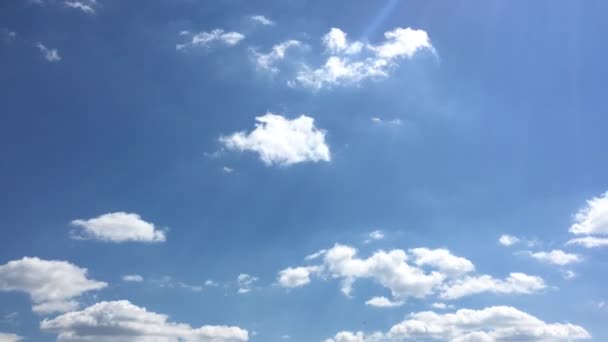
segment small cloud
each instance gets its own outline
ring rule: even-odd
[[[262,15],[253,15],[255,16],[251,16],[250,19],[261,24],[265,26],[270,26],[275,25],[275,22],[269,19]]]
[[[327,251],[326,249],[322,249],[312,254],[306,256],[305,259],[307,261],[311,261],[316,259],[324,255]]]
[[[229,174],[234,172],[234,169],[227,166],[223,166],[222,170],[224,170],[222,171]]]
[[[376,124],[377,125],[398,126],[401,126],[403,123],[401,119],[397,118],[392,119],[388,120],[382,119],[378,117],[372,117],[371,119],[372,123]]]
[[[218,283],[212,280],[206,280],[204,284],[205,286],[210,287],[218,287],[219,285]]]
[[[138,214],[122,212],[115,212],[101,215],[97,217],[86,220],[81,219],[73,220],[70,224],[77,228],[71,232],[72,239],[92,239],[115,243],[130,242],[137,242],[156,243],[166,241],[166,235],[165,231],[158,229],[153,223],[145,221]]]
[[[501,235],[498,241],[501,245],[506,246],[511,246],[518,243],[520,240],[518,237],[506,234],[502,234],[504,235]]]
[[[186,283],[178,281],[169,276],[164,276],[159,279],[155,281],[161,288],[167,288],[176,289],[174,288],[180,289],[184,289],[189,290],[195,292],[200,292],[203,290],[203,286],[197,285],[193,285]]]
[[[447,309],[453,309],[454,307],[454,305],[439,302],[437,303],[430,304],[432,305],[430,306],[436,309],[446,310]]]
[[[549,252],[544,251],[536,252],[524,252],[531,257],[539,261],[556,265],[564,266],[569,264],[581,262],[583,258],[577,254],[567,253],[561,250],[553,250]]]
[[[269,71],[276,74],[279,70],[276,66],[276,64],[286,58],[287,51],[294,48],[303,46],[301,42],[296,40],[288,40],[273,46],[268,53],[264,53],[258,52],[254,49],[252,49],[256,64],[259,70],[260,69]]]
[[[571,270],[565,270],[563,271],[562,272],[562,277],[567,280],[569,280],[574,278],[578,275],[576,273]]]
[[[96,12],[96,8],[100,6],[97,0],[65,0],[64,2],[65,6],[71,8],[80,10],[87,14],[95,14]]]
[[[9,43],[15,40],[17,36],[17,34],[16,32],[5,28],[1,28],[0,31],[0,41],[2,41],[6,43]]]
[[[565,244],[568,245],[578,245],[587,248],[593,248],[604,247],[608,246],[608,238],[603,238],[591,236],[585,236],[587,237],[575,238],[570,240]]]
[[[239,276],[237,277],[238,291],[236,291],[240,294],[245,294],[250,292],[254,283],[259,280],[257,279],[259,278],[250,275],[248,274],[243,274],[239,274]]]
[[[402,301],[392,301],[389,299],[385,297],[381,296],[382,297],[374,297],[365,302],[366,305],[375,307],[380,308],[389,308],[402,306],[405,303]]]
[[[136,274],[133,274],[129,275],[124,275],[121,279],[125,282],[143,282],[144,280],[144,278],[140,275]]]
[[[191,47],[200,46],[204,47],[216,42],[220,43],[227,46],[234,46],[240,43],[244,38],[245,40],[245,35],[238,32],[226,32],[221,29],[215,29],[209,32],[201,32],[193,35],[188,31],[181,31],[179,36],[191,36],[190,41],[182,44],[177,44],[176,47],[177,50],[182,50]]]
[[[57,49],[50,49],[48,48],[43,44],[39,42],[35,45],[40,51],[43,55],[43,56],[47,61],[52,63],[61,61],[62,58],[59,54]]]
[[[327,162],[331,160],[329,147],[325,140],[326,131],[315,127],[314,118],[304,115],[291,120],[282,116],[270,113],[255,118],[257,122],[254,129],[248,133],[243,131],[220,137],[219,140],[228,150],[247,151],[256,152],[266,165],[288,166],[294,164],[306,162],[318,162],[323,161]]]

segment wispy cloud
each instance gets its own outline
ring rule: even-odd
[[[188,31],[181,31],[179,36],[185,36],[190,37],[190,41],[181,44],[177,44],[176,47],[177,50],[181,50],[192,47],[200,46],[204,47],[216,42],[228,46],[234,46],[240,43],[244,38],[245,40],[245,35],[235,31],[227,32],[221,29],[215,29],[208,32],[202,32],[195,34],[193,34]]]
[[[48,48],[43,44],[39,42],[35,45],[40,51],[43,55],[43,56],[47,61],[52,63],[61,61],[62,57],[59,54],[57,49],[54,49]]]
[[[265,26],[270,26],[275,25],[275,22],[269,19],[262,15],[254,15],[250,17],[250,19]]]

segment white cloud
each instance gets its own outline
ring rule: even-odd
[[[443,299],[450,300],[483,293],[506,294],[531,294],[547,287],[543,279],[537,276],[531,276],[523,273],[513,272],[505,279],[497,279],[489,275],[475,276],[469,276],[456,280],[443,288],[439,296]]]
[[[562,275],[564,279],[569,280],[574,278],[578,275],[576,273],[571,270],[566,270],[562,272]]]
[[[276,67],[276,63],[284,59],[288,50],[293,48],[302,46],[302,42],[295,40],[288,40],[273,46],[269,52],[265,54],[258,52],[254,49],[253,52],[255,59],[256,64],[258,68],[273,72],[274,74],[280,70]]]
[[[473,272],[475,268],[472,262],[465,258],[454,256],[448,249],[436,249],[432,250],[427,248],[415,248],[408,251],[414,256],[415,260],[414,263],[419,266],[431,266],[439,270],[443,273],[449,276],[454,277],[468,273]]]
[[[436,309],[447,310],[445,309],[450,309],[454,308],[454,305],[438,302],[436,303],[432,303],[431,306],[432,307]]]
[[[181,31],[180,34],[182,36],[191,36],[190,41],[182,44],[177,44],[176,47],[177,50],[182,50],[186,48],[198,46],[207,46],[212,43],[218,42],[225,45],[230,46],[234,46],[241,42],[246,36],[238,32],[226,32],[221,29],[215,29],[209,32],[201,32],[193,35],[188,31]]]
[[[205,281],[204,285],[210,287],[216,287],[220,285],[218,283],[210,279]]]
[[[322,249],[312,254],[306,256],[305,259],[307,261],[311,261],[317,259],[325,254],[327,251],[326,249]]]
[[[229,174],[234,172],[234,169],[230,167],[226,166],[223,166],[222,171]]]
[[[275,164],[285,166],[305,162],[330,161],[330,150],[324,139],[326,132],[315,127],[313,118],[303,115],[291,120],[279,115],[269,113],[256,118],[257,123],[255,129],[249,133],[243,132],[237,132],[228,136],[222,136],[219,140],[225,147],[232,150],[257,152],[264,163],[268,165]]]
[[[590,236],[585,237],[571,239],[565,244],[570,245],[579,245],[588,248],[604,247],[608,246],[608,238],[602,238]]]
[[[0,342],[16,342],[21,341],[24,339],[20,336],[15,334],[9,333],[0,333]]]
[[[43,55],[43,56],[47,61],[52,63],[61,61],[62,58],[59,54],[57,49],[50,49],[48,48],[43,44],[39,42],[35,45],[40,51]]]
[[[0,266],[0,291],[18,291],[28,293],[34,305],[33,311],[43,314],[47,313],[69,311],[77,308],[78,304],[74,299],[85,292],[104,288],[108,285],[104,282],[87,279],[87,268],[82,268],[65,261],[49,261],[36,258],[26,257],[22,259],[12,261]]]
[[[505,234],[504,234],[500,236],[499,241],[500,244],[506,246],[511,246],[518,243],[520,240],[519,238],[511,235]]]
[[[81,341],[117,342],[138,341],[146,342],[159,341],[188,341],[211,342],[232,342],[249,341],[248,331],[235,326],[214,326],[206,325],[199,328],[192,328],[189,324],[168,322],[168,316],[148,311],[144,308],[132,304],[127,300],[122,301],[100,302],[80,311],[70,312],[51,319],[46,319],[41,322],[40,326],[43,331],[58,334],[57,341],[68,341],[72,342]]]
[[[269,19],[262,15],[254,15],[250,17],[251,19],[252,20],[261,24],[265,26],[271,26],[275,24],[275,22]]]
[[[256,277],[252,276],[248,274],[243,274],[238,275],[237,280],[238,290],[236,291],[240,294],[243,294],[248,293],[251,291],[253,284],[259,279]]]
[[[401,119],[397,118],[392,119],[388,120],[383,119],[378,117],[371,117],[372,124],[373,123],[379,125],[399,126],[401,126],[403,123]]]
[[[404,300],[409,297],[422,298],[432,293],[435,287],[442,283],[445,276],[438,272],[426,273],[422,270],[406,263],[407,257],[405,252],[397,249],[387,252],[381,250],[366,259],[356,258],[357,250],[352,247],[336,244],[333,248],[329,249],[324,258],[324,267],[332,277],[342,279],[342,292],[346,295],[350,295],[353,283],[359,278],[369,278],[389,289],[396,301]]]
[[[393,301],[383,296],[379,296],[381,297],[374,297],[365,302],[366,305],[375,307],[380,308],[389,308],[402,306],[405,302],[403,301]]]
[[[606,192],[598,197],[587,200],[587,205],[576,213],[574,218],[574,222],[569,229],[570,232],[574,234],[580,234],[591,235],[595,234],[602,235],[608,234],[608,192]]]
[[[290,267],[283,270],[279,272],[278,279],[279,285],[285,288],[291,288],[300,287],[306,285],[310,282],[310,278],[311,274],[319,272],[321,268],[314,266],[307,267],[296,267],[294,268]]]
[[[144,278],[140,275],[136,274],[133,274],[129,275],[124,275],[121,279],[125,282],[143,282],[144,280]]]
[[[176,280],[170,276],[164,276],[159,279],[155,279],[155,283],[162,288],[177,288],[189,290],[195,292],[200,292],[203,290],[203,286],[199,285],[193,285]]]
[[[529,314],[512,307],[504,306],[495,306],[479,310],[463,309],[459,310],[454,313],[439,314],[432,311],[421,312],[410,314],[408,318],[402,322],[393,326],[387,333],[376,332],[368,335],[361,332],[352,332],[344,331],[337,334],[334,338],[326,340],[326,342],[395,342],[421,340],[427,341],[434,340],[457,342],[474,341],[500,342],[515,341],[543,342],[550,341],[569,341],[590,339],[592,335],[581,326],[568,323],[547,323]]]
[[[122,212],[106,213],[98,217],[86,220],[78,219],[71,222],[73,226],[78,228],[71,233],[73,239],[93,239],[111,242],[125,242],[129,241],[142,242],[164,242],[166,239],[165,232],[159,229],[152,223],[142,220],[139,214]]]
[[[100,6],[97,0],[65,0],[64,2],[65,6],[69,7],[70,8],[78,9],[88,14],[95,14],[96,10],[96,7]]]
[[[370,238],[373,240],[380,240],[384,238],[385,237],[384,234],[381,230],[374,230],[376,231],[372,231],[369,235],[369,239]]]
[[[567,253],[561,250],[553,250],[549,252],[542,251],[533,253],[529,253],[531,257],[539,261],[553,264],[562,266],[582,261],[582,257],[580,255],[576,254]]]
[[[385,41],[378,45],[366,44],[359,41],[349,42],[346,33],[337,28],[333,28],[321,39],[329,55],[322,67],[314,68],[304,65],[290,85],[297,84],[317,90],[326,87],[349,85],[355,85],[366,79],[378,79],[388,77],[392,68],[398,65],[399,60],[412,58],[416,52],[423,50],[435,51],[426,32],[422,30],[415,30],[408,28],[397,28],[392,31],[385,32]]]

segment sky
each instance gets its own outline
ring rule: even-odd
[[[414,1],[396,0],[358,1],[34,0],[3,0],[0,7],[0,341],[278,342],[519,341],[607,341],[608,204],[605,81],[608,76],[608,49],[602,42],[608,30],[605,1]]]

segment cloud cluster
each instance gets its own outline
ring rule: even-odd
[[[88,291],[97,290],[107,287],[106,283],[87,278],[87,268],[82,268],[65,261],[51,261],[34,258],[24,257],[23,259],[11,261],[6,264],[0,266],[0,291],[18,291],[28,293],[33,303],[33,311],[42,314],[57,312],[64,312],[76,309],[80,304],[74,299]]]
[[[586,206],[579,210],[575,215],[574,222],[569,229],[569,232],[576,235],[586,235],[583,237],[575,238],[568,241],[567,244],[572,245],[580,245],[587,248],[603,247],[608,246],[608,238],[596,236],[598,235],[608,235],[608,191],[601,195],[588,200]]]
[[[389,290],[393,298],[375,297],[367,301],[367,305],[379,307],[392,307],[401,305],[409,298],[424,298],[435,294],[446,301],[482,293],[509,294],[529,294],[544,289],[546,286],[542,278],[515,272],[510,274],[506,279],[498,279],[488,275],[471,275],[475,270],[473,263],[465,258],[456,256],[446,249],[415,248],[405,251],[398,249],[387,251],[379,250],[367,258],[359,258],[354,247],[337,244],[332,248],[315,253],[312,257],[307,257],[308,261],[323,257],[322,262],[317,265],[286,268],[278,273],[278,284],[286,288],[300,287],[310,283],[312,275],[317,275],[326,278],[340,279],[341,283],[341,290],[346,296],[351,296],[353,284],[359,279],[369,279]]]
[[[326,342],[358,342],[427,341],[449,341],[453,342],[476,341],[491,341],[495,342],[504,341],[527,341],[531,342],[552,341],[563,341],[586,340],[591,338],[590,333],[580,326],[568,323],[547,323],[527,313],[512,307],[504,306],[494,306],[479,310],[463,309],[459,310],[454,313],[439,314],[432,311],[421,312],[410,314],[406,320],[391,327],[389,331],[385,333],[378,332],[370,334],[366,334],[362,332],[340,332],[333,338],[327,339]]]
[[[315,127],[314,119],[305,115],[290,120],[282,116],[270,113],[256,118],[257,124],[251,132],[237,132],[227,136],[223,136],[218,139],[228,150],[249,151],[258,153],[262,161],[268,165],[279,165],[286,166],[298,163],[309,162],[330,161],[330,150],[325,141],[325,131]]]
[[[189,37],[190,41],[180,44],[175,45],[177,50],[181,50],[193,47],[203,47],[208,46],[213,43],[219,43],[228,46],[234,46],[240,43],[246,36],[236,31],[226,32],[221,29],[215,29],[208,32],[201,32],[196,34],[192,34],[187,31],[182,31],[180,35]]]
[[[73,239],[93,239],[116,243],[132,241],[137,242],[164,242],[166,239],[165,231],[159,229],[152,223],[144,221],[139,214],[122,212],[114,212],[101,215],[97,217],[86,220],[78,219],[70,223],[77,228],[70,233]]]
[[[290,84],[299,85],[317,90],[326,87],[346,85],[355,85],[366,79],[375,79],[388,77],[392,68],[398,65],[399,61],[405,59],[410,59],[418,52],[424,50],[435,52],[427,33],[422,30],[416,30],[409,28],[397,28],[384,34],[385,40],[377,45],[355,41],[349,41],[346,33],[338,28],[333,28],[321,38],[328,56],[324,64],[316,68],[304,65]]]
[[[46,319],[41,322],[40,326],[43,331],[58,334],[57,341],[97,341],[101,342],[154,341],[163,341],[234,342],[248,341],[249,337],[247,330],[234,326],[216,326],[206,325],[199,328],[193,328],[188,324],[168,322],[168,316],[148,311],[144,308],[131,304],[128,300],[100,302],[80,311],[69,312],[52,319]]]

